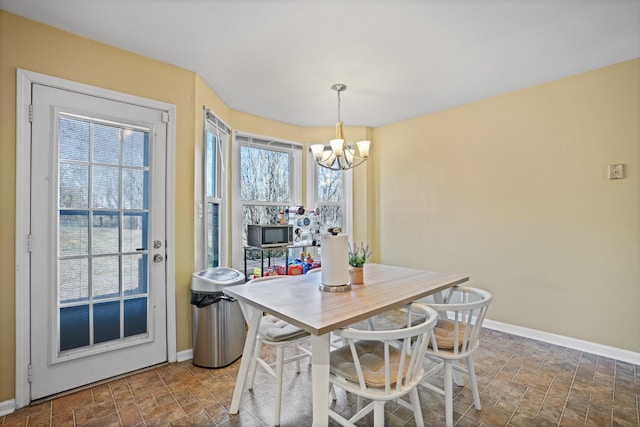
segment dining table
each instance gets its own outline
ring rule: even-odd
[[[374,263],[364,265],[364,284],[352,285],[351,289],[341,292],[321,291],[322,273],[287,276],[265,282],[247,283],[223,288],[224,293],[238,300],[248,326],[245,344],[235,386],[229,413],[237,415],[245,386],[250,362],[254,352],[259,325],[264,312],[270,314],[297,326],[311,334],[313,426],[324,426],[328,425],[329,388],[330,332],[350,325],[431,295],[468,281],[469,275],[435,272],[412,268]]]

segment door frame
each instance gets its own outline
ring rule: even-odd
[[[31,85],[35,83],[84,94],[159,110],[167,114],[166,186],[166,265],[166,311],[167,355],[169,363],[177,361],[176,338],[175,284],[175,151],[176,129],[176,109],[175,105],[97,87],[17,68],[16,78],[16,235],[15,298],[16,326],[15,405],[16,409],[26,406],[30,403],[30,329],[31,325],[30,300],[30,243],[28,238],[30,231],[31,165],[31,127],[29,106],[31,102]]]

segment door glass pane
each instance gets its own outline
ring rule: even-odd
[[[93,298],[105,298],[114,297],[119,295],[119,256],[103,256],[101,257],[94,257],[92,261],[92,292]]]
[[[81,306],[73,306],[60,309],[60,351],[68,350],[89,345],[89,305],[83,305]]]
[[[147,263],[148,255],[136,254],[134,255],[122,255],[122,273],[123,291],[125,296],[143,294],[147,292]]]
[[[61,304],[71,303],[75,302],[88,300],[89,294],[89,282],[88,275],[89,271],[88,264],[88,258],[85,257],[76,259],[63,259],[59,261],[59,300]]]
[[[70,160],[89,161],[89,156],[90,139],[89,136],[90,123],[63,116],[61,116],[59,123],[59,156],[60,160]]]
[[[119,230],[120,224],[118,212],[102,212],[98,213],[94,213],[92,224],[92,255],[105,254],[110,254],[117,253],[119,249]]]
[[[59,222],[59,253],[60,257],[86,255],[88,254],[88,235],[89,231],[88,222],[88,212],[76,211],[60,211]]]
[[[125,337],[147,333],[147,298],[128,299],[124,301],[124,335]]]
[[[129,166],[148,166],[149,156],[149,147],[148,134],[149,133],[131,129],[123,129],[123,164]]]
[[[112,341],[123,341],[129,336],[148,333],[148,244],[149,132],[128,126],[103,123],[98,120],[61,114],[59,118],[59,187],[58,256],[59,351],[65,351]]]
[[[123,207],[126,209],[147,209],[147,197],[148,175],[148,171],[133,169],[123,169]]]
[[[148,235],[143,231],[147,230],[147,213],[134,213],[124,212],[122,231],[122,252],[133,252],[147,250],[146,245]]]
[[[79,209],[88,207],[88,195],[89,169],[87,165],[60,163],[59,168],[60,179],[59,192],[59,198],[60,208],[75,208]]]
[[[120,301],[112,301],[93,305],[93,311],[94,342],[97,343],[119,339],[120,335]]]
[[[92,166],[92,186],[93,208],[106,208],[110,209],[119,208],[120,184],[119,173],[120,175],[120,169],[116,167]]]
[[[97,124],[92,125],[93,133],[93,162],[97,163],[118,165],[120,156],[120,137],[121,129],[114,126],[108,126]]]

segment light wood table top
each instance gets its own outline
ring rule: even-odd
[[[386,311],[470,280],[467,275],[438,273],[416,269],[371,263],[364,266],[364,285],[353,285],[351,291],[339,292],[326,292],[318,290],[322,273],[294,276],[281,276],[283,280],[276,280],[225,287],[223,292],[297,326],[314,335],[322,335]]]

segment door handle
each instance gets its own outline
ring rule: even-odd
[[[155,254],[153,258],[153,261],[157,263],[159,263],[163,261],[164,259],[164,257],[160,254]]]

